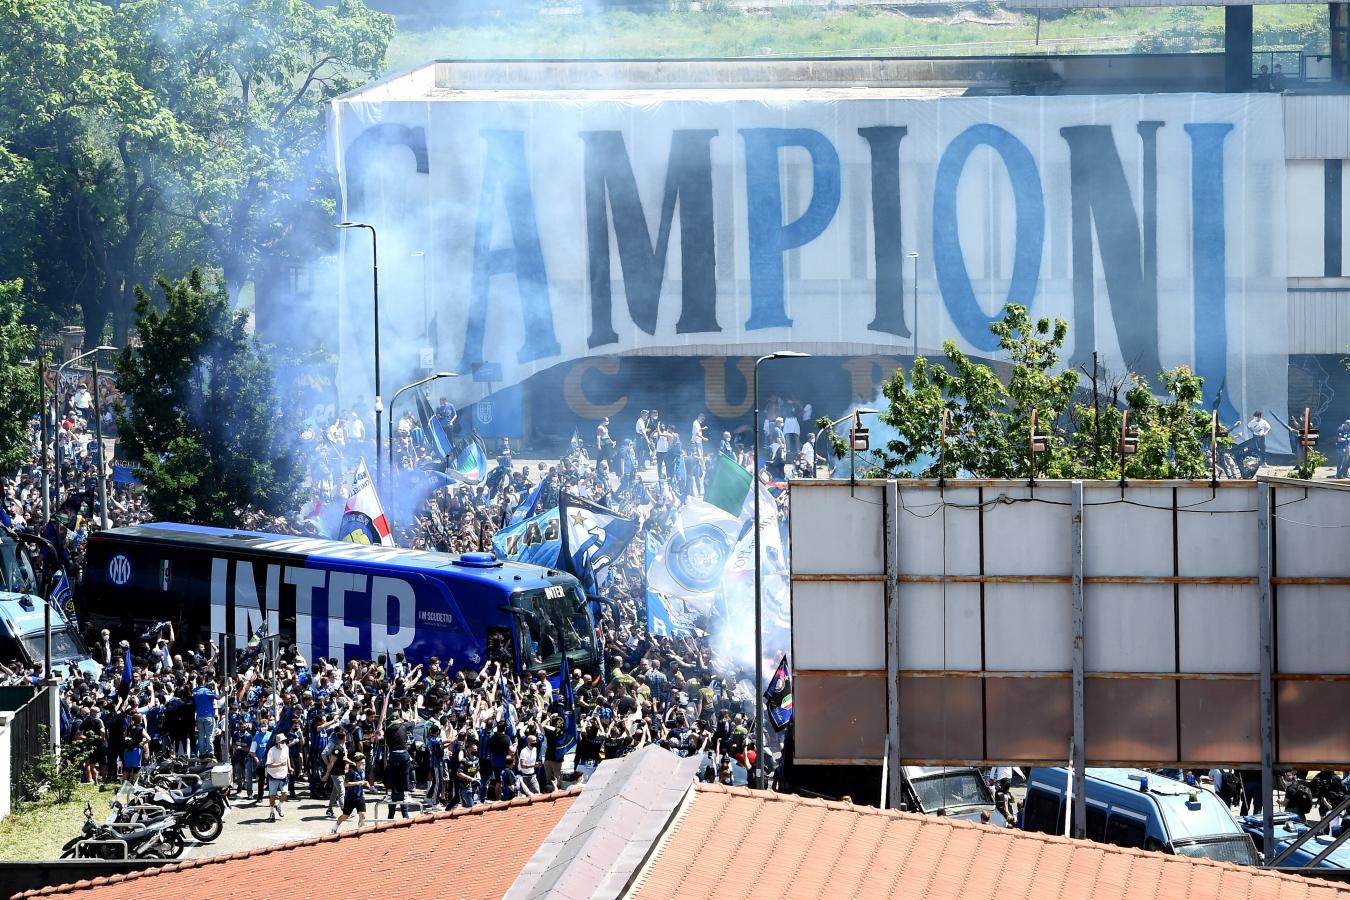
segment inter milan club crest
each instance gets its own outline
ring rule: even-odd
[[[731,541],[723,531],[710,523],[699,523],[673,533],[666,548],[666,566],[672,578],[682,587],[692,592],[711,592],[721,583],[725,566],[732,550]]]

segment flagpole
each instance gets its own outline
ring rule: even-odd
[[[755,676],[755,759],[749,773],[751,786],[763,789],[763,757],[765,750],[764,711],[762,602],[761,591],[761,561],[760,530],[761,522],[759,488],[760,456],[760,408],[758,388],[758,373],[760,364],[773,359],[807,357],[811,354],[794,351],[777,351],[757,359],[752,369],[752,388],[754,415],[752,426],[754,434],[753,468],[751,489],[754,495],[754,582],[755,654],[753,663]]]

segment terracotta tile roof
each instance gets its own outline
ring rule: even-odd
[[[364,829],[199,860],[19,894],[16,898],[79,895],[105,900],[124,898],[170,897],[174,900],[207,900],[244,896],[310,897],[315,896],[373,897],[397,894],[398,898],[500,897],[514,881],[524,865],[576,799],[577,789],[369,826]]]
[[[1005,829],[948,819],[714,785],[700,785],[680,813],[680,819],[637,882],[633,896],[640,898],[698,898],[768,897],[819,898],[882,897],[1020,900],[1087,898],[1094,900],[1225,900],[1236,897],[1252,900],[1350,900],[1350,886],[1236,866]]]

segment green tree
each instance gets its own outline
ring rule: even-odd
[[[944,344],[945,366],[917,357],[907,373],[899,369],[881,385],[887,404],[880,417],[898,436],[858,461],[869,475],[885,477],[973,477],[1009,479],[1029,477],[1031,416],[1036,411],[1038,433],[1044,434],[1044,449],[1037,452],[1035,476],[1049,478],[1119,479],[1120,475],[1121,388],[1138,441],[1138,452],[1127,460],[1125,475],[1130,478],[1208,478],[1211,414],[1201,406],[1203,380],[1185,366],[1157,374],[1163,394],[1158,396],[1138,374],[1113,384],[1104,373],[1094,373],[1090,395],[1079,391],[1079,372],[1062,368],[1062,352],[1069,331],[1064,320],[1030,319],[1025,308],[1011,303],[991,329],[1007,359],[1006,381],[989,365],[968,358],[950,340]],[[839,456],[848,454],[847,443],[821,419],[818,424]],[[948,423],[944,451],[940,428],[945,410]]]
[[[38,412],[39,394],[35,368],[24,361],[27,353],[35,348],[36,330],[32,327],[21,324],[23,286],[21,281],[0,282],[0,474],[10,474],[28,461],[30,453],[28,429],[32,416]]]
[[[1068,477],[1073,470],[1063,420],[1077,385],[1077,371],[1058,371],[1068,327],[1064,320],[1031,319],[1024,306],[1009,304],[991,330],[1008,359],[1011,370],[1006,385],[991,367],[968,358],[951,340],[944,344],[945,365],[930,363],[924,356],[915,359],[908,374],[898,369],[881,387],[888,404],[880,420],[899,434],[867,460],[874,474],[896,477],[955,477],[960,471],[987,478],[1018,478],[1030,475],[1030,425],[1032,409],[1036,410],[1038,431],[1046,435],[1046,449],[1035,458],[1038,477]],[[950,417],[944,453],[938,454],[943,410]],[[841,440],[836,450],[847,451]]]
[[[1211,427],[1211,414],[1201,406],[1203,379],[1184,366],[1158,374],[1166,396],[1159,399],[1142,378],[1135,375],[1125,397],[1131,420],[1139,428],[1137,453],[1126,462],[1126,477],[1152,479],[1209,477],[1211,473],[1208,450]]]
[[[249,278],[260,253],[313,251],[295,232],[328,208],[323,160],[325,101],[381,71],[394,20],[351,0],[322,8],[297,0],[0,0],[0,278],[25,277],[39,308],[60,319],[79,307],[88,334],[102,335],[110,317],[118,339],[132,326],[136,285],[149,283],[156,272],[184,270],[190,260],[203,259],[222,269],[234,295]]]
[[[145,465],[147,498],[154,516],[172,521],[237,527],[245,510],[254,509],[275,515],[292,510],[300,503],[301,472],[294,452],[280,432],[274,376],[268,354],[246,330],[244,313],[231,313],[229,299],[222,286],[196,270],[178,282],[158,280],[164,299],[162,311],[152,306],[149,296],[138,288],[136,331],[140,347],[124,349],[117,362],[117,375],[127,404],[119,416],[119,434],[130,456]]]

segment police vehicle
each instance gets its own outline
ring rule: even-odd
[[[27,668],[44,665],[46,619],[44,608],[49,603],[42,595],[38,571],[28,547],[19,541],[13,532],[0,528],[0,659],[9,664],[17,663]],[[92,658],[64,611],[58,595],[51,615],[51,651],[53,671],[59,677],[71,672],[88,672],[97,678],[102,668]],[[59,595],[67,595],[70,590],[63,571],[52,580]]]
[[[1260,862],[1253,842],[1235,820],[1225,803],[1211,791],[1139,769],[1091,768],[1086,769],[1086,838],[1104,843],[1253,866]],[[1064,834],[1066,790],[1070,771],[1062,768],[1033,768],[1029,774],[1020,827],[1024,830],[1055,834]]]

